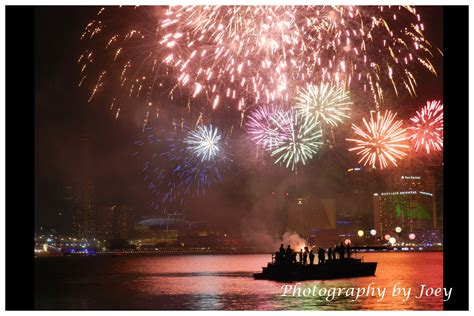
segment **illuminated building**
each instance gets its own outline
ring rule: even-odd
[[[433,218],[433,223],[434,227],[438,227],[438,209],[440,206],[439,199],[442,194],[442,188],[440,193],[437,185],[438,183],[442,185],[442,179],[437,181],[435,175],[436,174],[435,170],[428,169],[420,174],[413,175],[401,174],[397,174],[392,182],[393,183],[391,189],[394,191],[419,191],[431,193],[433,198],[432,200],[433,204],[433,214],[436,214]],[[442,210],[442,204],[441,207]]]
[[[113,220],[114,212],[113,207],[109,206],[102,206],[97,208],[96,213],[96,234],[97,238],[107,240],[113,239]]]
[[[375,190],[380,190],[381,186],[377,184],[374,174],[370,168],[354,167],[346,169],[344,177],[346,188],[337,200],[337,217],[338,227],[345,230],[350,227],[354,229],[358,229],[363,228],[367,229],[373,226],[372,219],[373,217],[371,212],[372,208],[372,195]]]
[[[98,238],[103,239],[128,239],[130,234],[131,210],[129,207],[122,205],[115,205],[111,206],[106,206],[98,207],[97,209],[95,221],[96,223],[96,234]]]
[[[363,217],[359,215],[359,216],[352,215],[347,212],[343,210],[338,210],[337,215],[336,222],[338,230],[339,233],[343,233],[346,234],[350,232],[353,232],[360,229],[364,227],[363,221]]]
[[[159,246],[172,246],[177,244],[178,236],[178,230],[161,230],[154,228],[149,227],[141,231],[142,235],[139,239],[135,238],[134,240],[130,240],[130,244],[134,245],[138,247],[153,248]]]
[[[132,219],[132,211],[130,207],[123,205],[113,205],[114,214],[113,229],[114,239],[125,239],[129,238]]]
[[[409,233],[416,231],[433,229],[436,224],[436,210],[434,206],[434,198],[433,194],[429,192],[412,190],[413,191],[401,191],[374,193],[373,198],[374,226],[380,238],[386,234],[394,233],[396,227],[401,227],[403,232]]]

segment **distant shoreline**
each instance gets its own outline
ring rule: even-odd
[[[200,252],[184,251],[136,251],[124,252],[119,251],[115,252],[100,252],[95,254],[83,255],[78,254],[74,255],[51,254],[51,255],[46,254],[44,255],[35,255],[35,258],[71,257],[111,257],[115,258],[135,256],[174,256],[207,255],[267,255],[271,257],[272,253],[256,252],[241,252],[219,251]],[[405,251],[395,250],[387,250],[383,251],[379,250],[371,251],[361,251],[363,252],[354,251],[353,254],[361,255],[365,254],[376,253],[415,253],[438,252],[443,252],[443,250],[437,249],[429,250],[431,249],[426,249],[422,250],[409,250]]]

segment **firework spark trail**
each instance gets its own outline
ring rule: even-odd
[[[306,116],[298,115],[293,109],[284,113],[280,113],[273,119],[282,131],[285,131],[285,135],[282,139],[282,143],[275,149],[271,151],[271,157],[276,156],[275,164],[282,163],[293,171],[296,170],[299,163],[305,165],[308,160],[313,158],[314,155],[318,150],[322,144],[322,132],[320,124],[311,116]]]
[[[135,99],[146,108],[147,117],[154,111],[158,112],[159,103],[154,101],[159,96],[167,95],[173,101],[177,94],[193,100],[201,106],[207,102],[209,112],[225,104],[243,112],[255,103],[290,103],[301,89],[324,82],[341,84],[351,90],[372,93],[376,105],[383,103],[384,95],[390,90],[398,94],[405,90],[412,95],[416,94],[415,69],[421,66],[434,73],[432,47],[423,35],[424,27],[419,15],[413,7],[355,6],[195,6],[173,7],[166,9],[159,7],[109,8],[100,11],[97,17],[87,25],[81,38],[84,43],[90,43],[77,61],[81,70],[80,85],[91,89],[89,103],[106,89],[117,101],[113,111],[120,112],[120,104],[133,104],[129,99]],[[193,106],[188,102],[189,110]]]
[[[313,7],[307,14],[309,20],[308,35],[311,39],[307,45],[316,51],[318,68],[314,70],[319,71],[322,81],[329,80],[344,83],[355,88],[362,85],[364,91],[371,91],[377,106],[383,102],[386,85],[391,86],[394,93],[398,95],[402,89],[407,91],[412,96],[416,95],[416,82],[413,70],[419,65],[436,74],[435,68],[430,61],[433,57],[431,44],[423,36],[424,26],[419,15],[413,7],[405,6],[328,6],[323,8]]]
[[[178,82],[183,86],[187,86],[194,97],[204,92],[211,97],[215,109],[223,99],[234,100],[239,110],[245,109],[249,100],[254,103],[271,102],[277,99],[289,101],[287,86],[289,82],[288,74],[302,74],[305,70],[302,62],[296,54],[304,47],[300,31],[295,24],[296,7],[266,6],[190,6],[186,7],[170,7],[167,13],[168,18],[162,24],[163,29],[167,31],[160,42],[164,49],[169,49],[165,61],[177,71]],[[308,69],[305,76],[309,75]]]
[[[167,13],[175,19],[165,22],[166,26],[173,26],[172,31],[165,36],[163,44],[173,49],[168,56],[179,65],[186,65],[179,69],[179,79],[184,86],[191,82],[196,86],[195,93],[199,93],[207,86],[206,91],[215,92],[216,82],[223,81],[228,86],[217,90],[226,91],[227,98],[235,83],[240,83],[244,91],[254,91],[255,102],[264,101],[287,100],[300,88],[311,83],[317,76],[317,82],[332,81],[350,85],[361,81],[365,91],[370,89],[377,104],[383,102],[383,84],[389,82],[397,96],[401,87],[414,96],[416,83],[412,70],[417,63],[435,73],[431,60],[431,44],[425,39],[422,32],[424,28],[420,16],[413,7],[306,6],[302,7],[286,6],[258,7],[196,6],[172,8]],[[206,55],[210,66],[217,66],[218,72],[211,67],[202,67],[200,62],[195,70],[190,61]],[[239,101],[239,110],[245,101],[243,96]],[[217,46],[214,51],[209,45]],[[176,55],[176,47],[181,48]]]
[[[443,106],[442,102],[433,100],[428,102],[421,110],[416,112],[416,115],[410,118],[412,125],[408,128],[409,138],[414,145],[415,151],[423,150],[428,154],[434,151],[442,151],[443,147]]]
[[[135,142],[139,150],[133,154],[138,157],[141,152],[146,160],[142,170],[144,174],[144,181],[148,190],[154,194],[157,198],[152,202],[152,206],[155,210],[159,210],[166,215],[174,215],[177,213],[183,213],[187,205],[187,201],[191,197],[203,196],[212,186],[222,182],[223,178],[222,174],[228,169],[231,158],[226,150],[221,150],[213,159],[207,160],[203,160],[198,157],[188,149],[188,145],[184,141],[186,127],[183,131],[169,132],[161,130],[158,136],[152,133],[152,128],[148,128],[144,131],[148,134],[145,139]]]
[[[355,151],[357,155],[361,156],[358,162],[376,168],[378,162],[378,167],[381,169],[388,167],[388,161],[397,167],[397,161],[405,157],[409,148],[407,132],[403,125],[403,120],[395,120],[397,114],[387,110],[383,114],[378,111],[371,111],[370,116],[370,120],[363,119],[365,130],[352,123],[352,128],[356,136],[361,138],[346,138],[347,141],[355,143],[355,147],[350,148],[349,151]]]
[[[346,91],[343,87],[329,84],[321,84],[320,86],[310,85],[307,90],[302,88],[295,100],[296,102],[295,107],[300,115],[314,115],[316,121],[321,121],[334,127],[335,127],[342,123],[346,117],[348,119],[351,110],[352,102],[348,91]]]
[[[253,110],[250,113],[247,117],[246,126],[247,133],[256,144],[262,146],[263,149],[269,150],[273,149],[282,143],[282,138],[286,137],[285,133],[288,129],[287,128],[281,129],[277,123],[276,118],[285,112],[284,107],[280,105],[270,104],[264,104]]]

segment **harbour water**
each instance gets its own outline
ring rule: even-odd
[[[311,281],[284,283],[262,280],[254,280],[252,274],[261,270],[271,258],[267,255],[192,255],[170,256],[123,256],[119,257],[103,256],[35,258],[35,308],[40,309],[99,309],[114,310],[118,309],[149,310],[441,310],[443,306],[443,296],[435,296],[416,298],[420,292],[421,286],[439,288],[443,287],[443,259],[442,252],[421,252],[399,253],[367,253],[359,255],[365,261],[378,261],[376,276],[324,281]],[[383,300],[380,296],[362,295],[356,300],[344,290],[332,299],[326,295],[318,295],[332,288],[350,289],[369,288],[387,289]],[[411,289],[411,296],[407,299],[403,295],[392,296],[394,286]],[[282,296],[286,285],[302,289],[298,292],[288,291],[286,296]],[[311,295],[303,296],[304,288],[311,288]]]

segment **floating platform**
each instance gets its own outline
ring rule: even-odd
[[[263,271],[260,273],[256,273],[253,275],[255,279],[261,279],[279,281],[292,281],[315,280],[323,280],[371,276],[375,275],[377,264],[377,262],[362,262],[362,259],[348,258],[342,259],[328,260],[323,263],[315,265],[303,265],[299,263],[281,263],[277,264],[273,262],[268,263],[267,267],[262,267]]]

